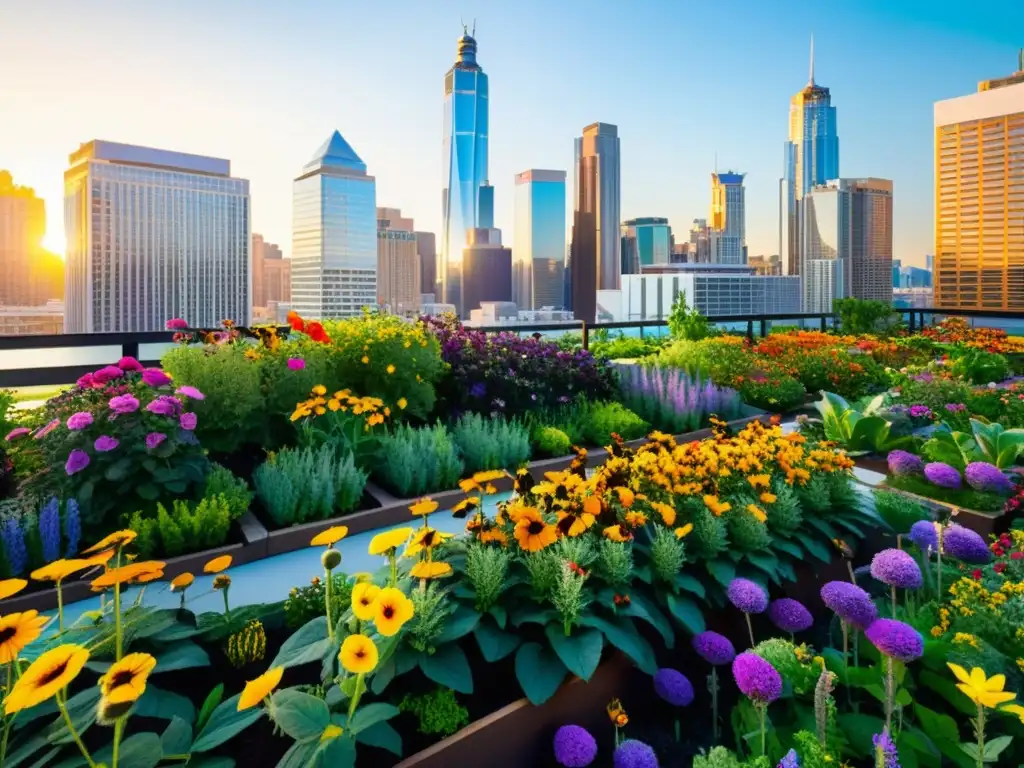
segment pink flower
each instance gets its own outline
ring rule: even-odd
[[[65,466],[66,474],[70,476],[84,469],[90,463],[90,459],[87,453],[79,449],[75,449],[70,452]]]
[[[147,434],[145,441],[147,449],[152,450],[159,446],[163,442],[165,441],[167,436],[165,434],[157,432]]]
[[[24,427],[18,427],[9,432],[6,436],[6,441],[12,441],[18,438],[28,434],[32,431],[28,428]]]
[[[92,379],[95,384],[104,384],[109,382],[124,375],[124,371],[120,368],[116,366],[105,366],[92,374]]]
[[[188,323],[184,319],[178,318],[172,318],[166,322],[166,326],[167,330],[175,330],[173,331],[183,330],[188,328]]]
[[[155,414],[169,416],[173,416],[177,414],[182,404],[174,397],[163,395],[152,401],[146,406],[146,410]]]
[[[46,436],[52,432],[61,424],[61,420],[59,418],[55,418],[36,432],[33,437],[35,439],[40,439]]]
[[[194,400],[201,400],[205,399],[205,395],[194,387],[187,385],[180,387],[175,391],[175,394],[184,396]]]
[[[119,445],[119,441],[115,438],[105,435],[101,435],[94,443],[94,447],[97,452],[105,453],[116,449]]]
[[[124,394],[110,399],[109,403],[109,407],[116,412],[120,414],[125,414],[134,412],[138,410],[140,406],[139,400],[130,394]]]
[[[139,361],[135,358],[130,356],[125,356],[118,361],[117,366],[124,371],[142,371],[143,367]]]
[[[93,417],[91,413],[83,411],[82,412],[78,412],[69,417],[67,423],[68,429],[75,431],[79,431],[86,428],[93,423]]]
[[[92,373],[87,373],[78,379],[76,383],[79,388],[86,389],[95,387],[96,383]]]
[[[148,368],[142,371],[142,381],[148,386],[155,388],[161,387],[171,383],[171,378],[164,372],[157,368]]]
[[[287,365],[290,370],[295,371],[303,370],[306,366],[304,359],[300,358],[288,358]]]
[[[190,431],[195,429],[197,422],[197,417],[195,413],[183,413],[180,417],[179,421],[181,428]]]

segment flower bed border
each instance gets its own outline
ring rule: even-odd
[[[990,535],[1001,531],[1004,526],[1001,522],[1005,516],[1003,512],[993,513],[961,507],[893,487],[884,482],[875,487],[881,490],[898,494],[913,500],[930,510],[938,513],[944,518],[951,517],[953,521],[976,532],[986,538]]]

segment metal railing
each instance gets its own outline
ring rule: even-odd
[[[116,361],[117,357],[131,356],[148,365],[157,365],[161,350],[172,343],[174,334],[170,331],[150,332],[0,336],[0,388],[61,385],[72,383],[83,374]],[[493,333],[501,332],[523,334],[563,332],[580,334],[582,347],[589,350],[591,333],[598,330],[617,331],[637,330],[641,337],[648,331],[662,332],[668,325],[667,320],[634,320],[636,321],[509,324],[476,327],[471,330]],[[745,335],[752,340],[769,335],[772,323],[797,323],[826,330],[837,322],[835,313],[791,313],[749,316],[707,316],[711,324],[725,324],[741,329],[745,326]],[[908,329],[912,332],[924,327],[926,317],[954,316],[984,320],[1012,320],[1024,324],[1024,312],[1001,312],[955,309],[921,308],[894,308],[894,312],[905,317]],[[5,366],[4,353],[53,350],[54,355],[49,360],[44,357],[30,365]],[[59,352],[68,350],[92,350],[90,359],[72,364],[61,364]]]

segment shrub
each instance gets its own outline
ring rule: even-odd
[[[739,383],[737,387],[744,402],[754,407],[773,412],[786,412],[798,407],[805,402],[807,395],[807,390],[801,383],[792,376],[782,375],[769,375],[764,377],[750,378]]]
[[[475,413],[463,414],[456,424],[452,432],[453,438],[465,463],[465,471],[470,472],[501,468],[514,469],[530,458],[530,443],[528,430],[520,423],[515,421],[507,421],[500,417],[487,418]]]
[[[398,425],[380,439],[378,459],[372,466],[373,477],[389,490],[407,498],[455,487],[463,473],[464,466],[455,443],[444,424],[439,424],[415,428],[405,424]]]
[[[664,345],[665,337],[630,337],[621,335],[613,338],[595,340],[592,336],[588,349],[595,358],[603,360],[614,360],[642,358],[657,353]]]
[[[351,454],[336,456],[332,446],[324,445],[319,448],[285,449],[271,456],[256,469],[253,479],[257,495],[273,521],[280,528],[311,520],[322,519],[354,510],[362,496],[368,473],[356,467]]]
[[[193,505],[186,501],[178,500],[173,501],[169,510],[158,502],[155,518],[140,511],[135,512],[128,521],[128,526],[138,534],[134,545],[143,560],[158,556],[172,557],[221,546],[226,542],[232,520],[230,504],[224,496],[218,495],[204,498],[197,504]]]
[[[469,711],[457,701],[454,691],[448,688],[437,687],[432,691],[419,695],[407,694],[399,704],[399,709],[415,716],[418,720],[418,730],[421,734],[448,736],[452,735],[469,722]]]
[[[620,365],[618,368],[624,403],[635,413],[658,429],[676,433],[693,431],[707,424],[709,416],[714,415],[727,420],[738,417],[743,409],[739,394],[734,390],[715,386],[711,381],[689,376],[681,370],[637,365]]]
[[[879,515],[892,529],[897,534],[907,534],[915,522],[930,519],[930,513],[922,505],[910,498],[894,492],[877,489],[873,491],[876,510]]]
[[[537,455],[553,457],[565,456],[570,452],[572,445],[570,438],[565,432],[555,426],[541,426],[534,429],[531,435],[531,439]]]
[[[325,615],[325,606],[326,594],[325,585],[321,577],[314,577],[308,586],[292,588],[283,606],[286,624],[289,628],[298,629],[316,617]],[[349,608],[353,585],[344,573],[332,572],[332,616],[340,616]]]
[[[207,477],[204,492],[206,498],[217,496],[222,497],[228,506],[230,516],[232,520],[237,519],[249,509],[253,496],[248,484],[245,480],[236,476],[229,470],[219,464],[213,463],[211,472]]]
[[[889,303],[876,300],[865,300],[853,298],[833,300],[833,311],[838,315],[840,328],[843,333],[850,334],[867,334],[879,332],[891,332],[902,325],[902,320],[900,315],[894,311]]]
[[[982,385],[994,382],[1001,382],[1009,378],[1011,374],[1010,366],[1006,357],[1002,355],[975,348],[967,348],[953,351],[953,362],[950,367],[953,374],[962,377],[973,384]]]
[[[695,307],[687,308],[685,291],[681,291],[676,297],[667,322],[671,334],[673,338],[691,341],[698,341],[715,335],[717,331],[709,322]]]
[[[651,427],[649,423],[619,402],[601,402],[591,404],[586,410],[583,428],[583,439],[586,444],[603,446],[611,443],[611,434],[617,434],[624,440],[638,439],[645,436]]]

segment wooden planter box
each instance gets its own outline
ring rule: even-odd
[[[541,706],[534,706],[524,697],[469,725],[446,739],[402,760],[395,768],[453,768],[475,766],[490,768],[521,768],[548,764],[551,758],[553,738],[557,729],[564,724],[577,724],[595,732],[602,726],[610,727],[605,709],[607,702],[616,697],[628,698],[626,691],[634,672],[632,664],[624,655],[616,653],[600,665],[588,683],[575,677],[562,686],[555,695]]]
[[[938,518],[949,519],[958,524],[975,531],[986,539],[992,534],[1001,533],[1007,529],[1008,524],[1002,511],[996,512],[987,512],[960,507],[889,486],[884,483],[877,488],[902,495],[915,501],[935,513]]]

